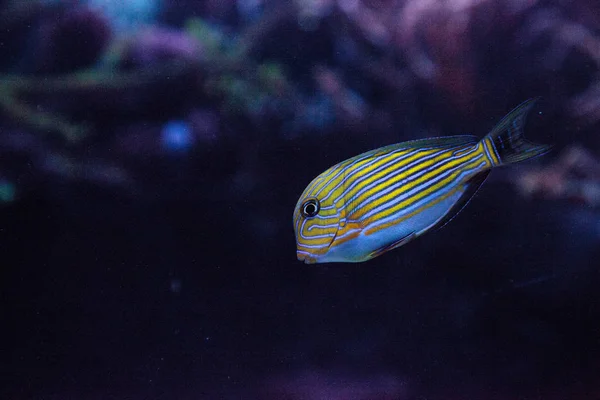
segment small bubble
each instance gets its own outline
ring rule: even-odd
[[[182,284],[181,280],[176,278],[172,278],[170,284],[170,289],[172,293],[178,294],[181,292]]]

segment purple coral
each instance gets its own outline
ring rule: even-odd
[[[197,40],[182,31],[154,26],[145,28],[129,39],[129,43],[125,52],[124,60],[124,64],[134,67],[141,67],[151,64],[177,59],[193,61],[201,59],[202,55],[202,46]]]
[[[574,146],[565,150],[554,163],[544,168],[530,170],[522,174],[516,183],[524,195],[558,199],[564,199],[600,208],[600,160],[596,159],[591,153],[579,146]]]

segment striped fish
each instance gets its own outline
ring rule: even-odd
[[[522,138],[522,129],[528,112],[534,104],[534,100],[528,100],[513,110],[488,134],[481,140],[472,136],[455,136],[418,140],[391,145],[364,153],[333,166],[314,179],[303,192],[294,210],[293,220],[296,238],[298,259],[307,263],[344,262],[363,262],[400,246],[436,227],[441,227],[457,214],[482,184],[492,168],[525,160],[547,152],[550,147],[531,143]]]

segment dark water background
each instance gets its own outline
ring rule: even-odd
[[[96,1],[0,1],[0,318],[3,336],[0,347],[0,398],[13,399],[600,399],[600,89],[600,10],[595,2],[503,1],[425,3],[417,1],[298,2],[202,1],[106,2],[102,9]],[[552,153],[534,161],[494,172],[466,209],[446,227],[365,264],[304,265],[296,260],[291,215],[298,196],[313,177],[331,165],[363,151],[402,140],[459,133],[485,134],[510,108],[535,95],[542,97],[528,121],[526,136],[556,146]]]

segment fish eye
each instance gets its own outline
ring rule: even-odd
[[[311,218],[317,215],[320,209],[320,204],[318,200],[313,198],[307,200],[303,203],[301,207],[301,211],[302,215],[306,218]]]

